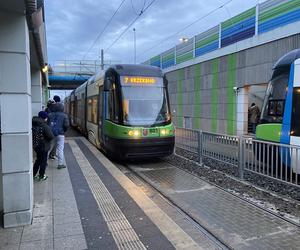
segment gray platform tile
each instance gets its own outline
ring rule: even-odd
[[[70,185],[70,181],[62,180],[63,182],[63,184],[55,185],[55,187],[53,187],[53,191],[65,195],[73,190],[72,189],[69,185]]]
[[[77,235],[59,238],[55,238],[54,241],[54,249],[57,250],[68,250],[66,249],[75,250],[80,250],[87,249],[87,247],[84,234],[80,234],[82,235]]]
[[[34,184],[34,192],[35,198],[40,197],[38,198],[42,197],[46,197],[45,198],[49,196],[52,196],[52,185],[51,185],[52,183],[50,182],[50,185],[48,184],[49,180],[48,178],[47,183],[45,182],[41,183],[44,185],[42,187],[41,184],[35,181]]]
[[[0,247],[5,249],[9,245],[13,245],[19,243],[21,239],[23,227],[19,227],[17,228],[3,229],[2,227],[0,230]]]
[[[76,235],[83,234],[83,230],[82,227],[81,222],[74,222],[76,223],[60,224],[55,224],[54,227],[54,238],[58,238],[63,237]]]
[[[53,239],[53,217],[51,216],[47,216],[43,217],[38,217],[34,218],[36,222],[29,226],[25,226],[23,232],[21,242],[30,241],[36,241],[40,240]]]
[[[73,214],[67,213],[65,214],[55,214],[54,219],[54,225],[58,225],[63,224],[81,222],[81,220],[79,216],[79,214]]]
[[[19,244],[15,245],[14,243],[14,245],[10,245],[0,246],[0,250],[19,250]]]
[[[62,197],[66,199],[74,199],[72,198],[74,197],[73,190],[69,188],[70,189],[59,189],[55,190],[54,188],[53,193],[53,198]]]
[[[52,202],[53,198],[53,197],[52,193],[48,193],[45,195],[39,195],[39,196],[35,194],[35,191],[34,193],[34,203],[41,203],[48,202]]]
[[[73,197],[70,197],[66,196],[66,197],[63,195],[54,195],[53,198],[54,203],[56,201],[63,201],[67,203],[70,202],[72,203],[74,201]],[[74,194],[70,192],[69,196],[70,194],[70,196]]]
[[[61,199],[63,200],[59,199],[53,201],[53,206],[54,208],[63,207],[77,207],[77,202],[76,204],[75,198],[73,199],[67,199],[69,200]]]
[[[155,236],[156,237],[150,238],[148,238],[148,242],[150,243],[149,245],[145,244],[145,247],[148,249],[150,249],[149,246],[151,243],[151,249],[160,250],[171,250],[175,249],[172,245],[168,244],[167,245],[164,239],[165,238]]]
[[[54,208],[54,216],[64,214],[68,214],[70,215],[71,214],[80,216],[78,215],[78,211],[77,207],[71,206],[73,207],[69,206],[69,207],[67,206],[65,207],[60,207]]]
[[[25,231],[24,229],[24,232],[22,236],[22,242],[31,241],[35,241],[49,239],[53,239],[53,227],[47,226],[49,227],[38,228],[28,229]]]
[[[53,202],[58,201],[63,201],[67,203],[70,202],[72,203],[73,201],[73,197],[65,197],[61,195],[58,195],[53,197]],[[70,195],[72,195],[71,192]]]
[[[33,213],[33,217],[45,216],[49,216],[53,215],[52,203],[50,202],[47,202],[43,203],[36,203],[34,204]]]
[[[53,250],[53,239],[47,239],[45,240],[33,241],[29,242],[25,242],[21,243],[20,248],[19,250]]]
[[[25,229],[29,228],[42,227],[46,225],[53,225],[53,216],[37,216],[39,217],[34,217],[32,223],[32,225],[26,226],[23,228]]]
[[[57,199],[53,201],[53,205],[54,213],[56,213],[60,210],[69,209],[73,211],[74,209],[77,210],[77,203],[72,199]]]

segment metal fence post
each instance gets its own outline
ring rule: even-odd
[[[243,180],[244,178],[244,154],[245,156],[244,148],[243,146],[245,142],[243,137],[241,136],[239,137],[238,156],[238,164],[239,178]]]
[[[203,163],[202,149],[203,147],[203,134],[201,129],[197,134],[198,134],[198,151],[199,163],[202,167]]]

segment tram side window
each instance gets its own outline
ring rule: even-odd
[[[92,98],[92,104],[91,115],[91,119],[92,123],[97,124],[97,105],[98,103],[97,96],[96,96]]]
[[[103,90],[103,86],[100,86],[99,95],[99,103],[98,105],[99,109],[98,113],[99,111],[99,119],[101,125],[102,117],[102,100]]]
[[[87,112],[87,120],[90,122],[92,122],[92,98],[90,98],[88,99]]]
[[[293,93],[293,100],[292,109],[292,113],[291,120],[292,118],[291,125],[291,135],[294,136],[300,136],[300,88],[298,87],[299,88],[294,88]]]

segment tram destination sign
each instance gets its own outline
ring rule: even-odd
[[[156,77],[137,76],[123,76],[122,75],[121,80],[122,85],[160,85],[158,86],[162,85],[162,78]]]

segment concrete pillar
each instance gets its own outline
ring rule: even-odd
[[[42,79],[42,76],[40,70],[31,70],[31,86],[32,108],[32,112],[33,116],[37,115],[39,111],[43,110],[42,109],[43,101]]]
[[[242,135],[247,134],[248,126],[248,87],[243,87],[245,88],[239,88],[238,92],[237,93],[236,109],[237,111],[237,135]]]
[[[1,173],[0,178],[2,182],[3,219],[4,227],[10,227],[30,224],[32,219],[33,199],[32,157],[31,112],[31,87],[30,70],[29,35],[25,15],[13,12],[0,12],[0,80],[1,134],[1,144],[2,148],[1,155]]]

